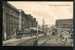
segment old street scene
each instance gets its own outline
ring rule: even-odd
[[[8,2],[3,2],[3,34],[2,32],[3,36],[2,35],[3,42],[3,46],[73,46],[73,2],[29,2],[25,1],[23,2],[15,1],[17,2],[13,1],[14,2],[10,1],[6,1]]]

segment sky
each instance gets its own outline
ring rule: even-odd
[[[49,26],[55,25],[56,20],[59,19],[68,19],[73,18],[73,2],[50,2],[44,1],[40,2],[42,1],[38,2],[33,2],[29,1],[31,2],[27,1],[8,1],[8,2],[18,9],[22,9],[26,14],[31,14],[35,19],[36,17],[36,21],[37,20],[39,25],[42,25],[43,22],[41,21],[44,20],[45,21],[45,25],[46,24]]]

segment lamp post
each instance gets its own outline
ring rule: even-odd
[[[36,47],[38,44],[38,26],[37,24],[37,28],[36,39]]]
[[[45,27],[44,29],[45,22],[43,17],[42,19],[42,29],[44,33],[45,31]],[[44,34],[45,36],[45,33]]]
[[[37,25],[36,29],[37,27],[36,38],[33,45],[36,46],[38,46],[38,23]]]

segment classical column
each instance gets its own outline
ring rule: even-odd
[[[3,3],[3,36],[5,41],[7,39],[6,28],[6,11],[5,13],[6,9],[5,11],[6,6],[5,8],[5,3]]]
[[[21,20],[22,22],[21,18],[22,18],[21,14],[21,10],[19,10],[19,30],[21,30]]]

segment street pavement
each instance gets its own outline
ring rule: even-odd
[[[73,47],[73,45],[69,42],[62,41],[62,39],[58,39],[57,41],[54,37],[54,39],[49,39],[40,45],[41,46],[69,46]]]
[[[48,36],[43,36],[39,38],[38,42],[38,46],[39,46],[46,42],[49,38]]]
[[[36,36],[32,36],[34,37],[24,37],[20,39],[15,39],[9,40],[4,42],[4,46],[33,46],[34,42],[35,44]],[[41,34],[40,36],[39,34],[38,43],[37,41],[39,47],[40,46],[54,46],[60,44],[58,45],[63,45],[61,43],[57,43],[54,41],[52,40],[54,39],[50,40],[49,41],[49,37]]]
[[[3,41],[3,46],[32,46],[34,42],[34,39],[36,39],[36,36],[31,36],[33,37],[23,37],[20,39],[18,39],[14,38],[16,39],[12,39],[5,41]],[[41,35],[37,35],[40,37],[45,36],[43,34],[39,34]]]
[[[25,40],[25,41],[33,38],[30,37],[24,37],[20,39],[16,39],[16,38],[5,41],[3,41],[3,46],[15,46],[20,43],[24,40]]]
[[[15,46],[34,46],[34,45],[36,38],[31,39],[26,41],[25,40],[21,41],[22,42],[17,45]],[[47,40],[47,37],[43,36],[40,36],[38,39],[37,43],[38,45],[37,46],[41,45],[43,43]]]
[[[34,42],[35,44],[36,36],[31,36],[33,37],[23,37],[20,39],[12,39],[5,41],[3,41],[3,46],[33,46]],[[46,36],[42,34],[40,34],[37,41],[38,45],[36,46],[65,46],[63,41],[62,42],[60,38],[58,38],[58,40],[56,40],[57,38],[56,37],[52,37]],[[69,44],[69,43],[64,43],[67,44],[66,46],[72,46],[70,45]]]
[[[40,46],[64,46],[64,43],[60,42],[57,41],[57,42],[53,40],[49,40],[47,41]]]

